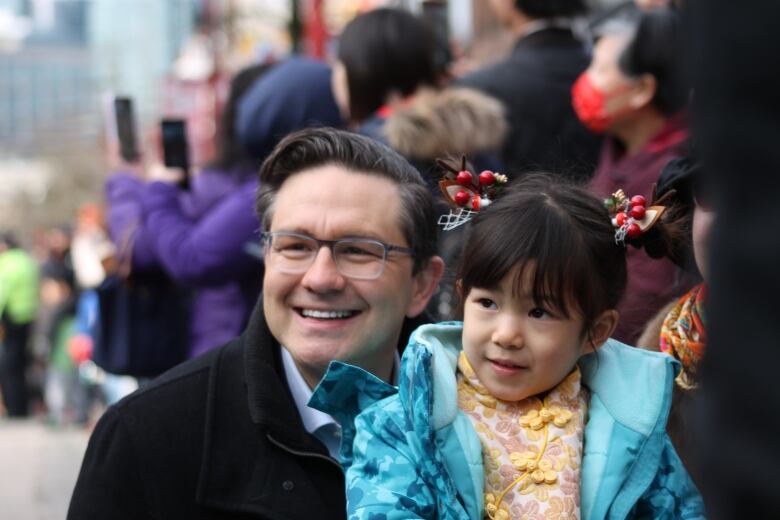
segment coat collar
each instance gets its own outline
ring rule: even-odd
[[[328,461],[341,471],[337,462],[330,457],[326,448],[313,436],[306,431],[287,385],[282,366],[280,346],[269,330],[264,316],[261,297],[253,312],[248,325],[241,337],[222,348],[212,365],[209,378],[204,445],[196,498],[199,503],[226,510],[240,511],[273,516],[275,499],[263,492],[270,479],[286,472],[287,468],[272,464],[269,459],[269,449],[280,449],[295,457]],[[399,344],[404,346],[412,330],[426,319],[405,320]]]
[[[271,462],[281,460],[270,455],[278,448],[332,461],[323,445],[305,430],[286,384],[280,358],[280,348],[267,327],[262,310],[262,304],[258,303],[247,327],[241,337],[224,347],[213,363],[210,373],[206,412],[205,438],[196,498],[199,503],[224,510],[239,511],[272,517],[277,502],[265,492],[269,482],[282,478],[285,468]]]

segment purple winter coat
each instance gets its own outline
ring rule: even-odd
[[[161,182],[145,183],[131,175],[120,173],[113,175],[107,182],[108,221],[112,239],[119,245],[136,221],[140,226],[134,238],[132,264],[134,271],[162,267],[174,279],[196,289],[191,332],[190,356],[194,357],[235,337],[243,330],[260,290],[263,270],[261,261],[246,252],[246,245],[259,241],[259,222],[254,209],[254,200],[257,183],[255,176],[243,180],[238,176],[223,172],[206,170],[193,178],[190,192],[181,192],[175,186]]]
[[[262,263],[246,252],[246,246],[258,242],[260,225],[254,209],[257,180],[238,181],[244,177],[228,172],[206,170],[193,178],[191,190],[183,194],[174,186],[160,182],[145,183],[127,174],[115,174],[107,183],[108,219],[112,238],[118,245],[131,224],[142,220],[142,226],[133,244],[132,269],[141,270],[162,266],[172,278],[197,289],[191,336],[191,357],[220,345],[241,333],[256,300],[262,283]],[[291,132],[313,126],[341,126],[342,122],[330,87],[331,72],[327,64],[304,58],[291,58],[276,65],[255,82],[241,98],[234,124],[237,137],[251,156],[258,160],[264,158],[283,137]]]

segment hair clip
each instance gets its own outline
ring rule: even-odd
[[[660,199],[648,207],[646,199],[643,195],[635,195],[629,199],[620,188],[603,202],[610,213],[612,224],[616,228],[615,237],[615,243],[625,245],[625,239],[636,239],[651,229],[667,208],[659,204],[667,198],[667,193]],[[652,190],[655,194],[655,185]]]
[[[466,167],[466,159],[464,154],[461,159],[460,170],[457,170],[442,160],[436,159],[437,164],[446,172],[444,178],[438,183],[446,201],[457,210],[450,210],[448,214],[439,216],[438,224],[447,232],[469,221],[481,209],[491,204],[499,187],[507,182],[507,176],[488,170],[482,171],[478,176],[469,171]]]

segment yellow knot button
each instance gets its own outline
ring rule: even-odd
[[[519,424],[524,427],[529,427],[532,420],[536,419],[539,415],[538,410],[532,410],[526,414],[522,416],[518,419]]]
[[[515,452],[510,453],[509,458],[512,463],[516,469],[523,471],[529,470],[529,464],[532,463],[535,465],[536,454],[530,451],[526,451],[521,453]]]
[[[544,482],[545,480],[545,473],[538,469],[531,473],[531,478],[536,484],[540,484]]]
[[[508,512],[502,509],[497,511],[494,517],[494,520],[509,520],[510,518]]]
[[[545,471],[544,474],[544,482],[547,484],[553,484],[558,481],[557,480],[557,473],[551,470],[549,471]]]
[[[559,406],[555,405],[548,408],[544,407],[539,410],[533,410],[522,416],[518,419],[518,423],[524,427],[528,427],[534,430],[538,430],[542,428],[547,424],[552,422],[559,427],[563,427],[572,419],[573,415],[570,411],[562,408]]]

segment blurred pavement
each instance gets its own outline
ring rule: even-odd
[[[6,419],[0,419],[0,518],[18,520],[60,520],[65,518],[69,501],[78,473],[89,435],[86,429],[64,428],[56,429],[48,426],[36,419],[10,421]]]

